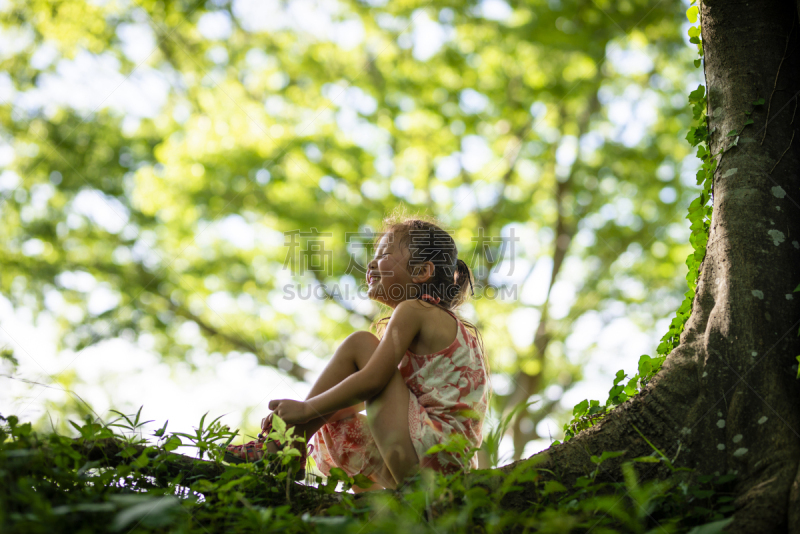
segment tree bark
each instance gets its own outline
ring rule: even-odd
[[[732,532],[800,532],[800,392],[796,356],[800,355],[800,293],[792,293],[800,280],[800,122],[796,112],[800,80],[800,29],[796,2],[785,0],[746,4],[708,0],[701,7],[712,152],[719,162],[714,179],[714,210],[707,249],[690,317],[677,348],[667,357],[662,369],[643,392],[612,411],[604,420],[569,441],[540,453],[544,463],[538,466],[551,469],[567,484],[595,469],[589,456],[604,451],[628,450],[625,456],[604,463],[600,478],[620,479],[620,463],[653,452],[634,427],[678,465],[696,469],[696,474],[737,474],[734,522],[727,529]],[[639,475],[652,478],[668,476],[662,467],[642,467]],[[727,135],[732,129],[740,133],[737,146]],[[520,492],[520,506],[533,493]],[[767,102],[761,106],[752,106],[761,97]],[[755,123],[743,126],[749,116]]]

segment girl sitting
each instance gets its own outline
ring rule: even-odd
[[[393,314],[374,323],[379,337],[363,330],[352,334],[342,342],[304,401],[277,399],[268,403],[272,413],[261,422],[265,434],[270,430],[273,413],[296,428],[294,433],[314,442],[312,456],[323,475],[329,476],[331,467],[340,467],[351,477],[360,473],[376,483],[368,489],[396,488],[404,479],[424,467],[446,473],[478,466],[475,455],[469,465],[460,454],[443,451],[426,456],[428,448],[446,441],[450,433],[461,433],[474,448],[482,443],[482,425],[489,399],[488,367],[477,328],[461,320],[451,311],[467,300],[466,290],[473,287],[469,266],[457,256],[457,248],[451,236],[434,223],[417,219],[387,218],[366,273],[369,298],[394,309]],[[227,448],[238,457],[253,461],[261,457],[265,448],[261,440]],[[265,450],[275,453],[278,445],[269,441]],[[367,416],[359,413],[366,406]],[[306,449],[301,444],[304,461]]]

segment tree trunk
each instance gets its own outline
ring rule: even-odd
[[[604,451],[628,450],[625,456],[603,464],[601,477],[621,479],[620,463],[653,452],[634,427],[678,465],[694,468],[698,474],[736,474],[736,511],[730,532],[800,532],[800,390],[796,358],[800,353],[800,293],[792,293],[800,281],[800,117],[796,112],[800,80],[800,29],[796,0],[784,0],[746,4],[707,0],[701,7],[712,150],[719,163],[714,179],[714,210],[707,249],[690,317],[677,348],[668,356],[661,371],[642,392],[610,413],[604,420],[565,443],[543,451],[544,467],[554,470],[566,484],[595,469],[589,456]],[[642,469],[639,475],[652,478],[667,475],[656,466]],[[738,145],[723,152],[736,138],[726,136],[732,129],[741,133]],[[767,102],[761,106],[752,106],[761,97]],[[519,494],[520,505],[531,495]],[[743,128],[748,116],[755,122]]]

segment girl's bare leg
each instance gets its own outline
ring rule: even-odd
[[[385,461],[384,469],[374,474],[376,485],[368,489],[395,488],[401,480],[418,469],[418,459],[409,435],[407,416],[410,392],[398,370],[393,376],[386,388],[374,398],[366,403],[369,424],[379,450]],[[308,394],[307,400],[328,390],[365,366],[380,342],[377,337],[365,330],[349,335],[336,350],[331,360]],[[329,414],[322,415],[303,424],[295,425],[295,433],[304,437],[308,441],[324,424],[347,417],[362,410],[365,403],[360,404]],[[276,446],[269,444],[270,450]]]
[[[388,384],[377,396],[367,402],[367,420],[373,437],[391,477],[396,484],[385,486],[394,489],[407,477],[416,473],[419,469],[419,459],[410,436],[408,417],[409,402],[411,393],[398,369],[393,375]]]
[[[306,399],[312,398],[335,386],[364,366],[376,349],[380,341],[376,336],[366,331],[358,331],[347,337],[336,350],[331,360],[313,386]]]
[[[334,353],[333,357],[314,384],[306,398],[306,401],[332,388],[363,367],[377,348],[379,341],[377,337],[367,331],[360,331],[352,334],[343,341]],[[361,403],[330,414],[320,414],[315,418],[303,424],[295,425],[296,431],[299,435],[303,435],[308,439],[325,424],[350,416],[364,409],[365,403]]]

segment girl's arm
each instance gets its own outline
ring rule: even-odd
[[[421,318],[412,301],[404,301],[397,305],[387,325],[385,333],[375,351],[364,368],[354,373],[332,388],[306,401],[308,413],[312,417],[337,411],[362,401],[366,401],[374,397],[384,389],[389,382],[408,348],[421,327]]]
[[[323,416],[371,399],[383,390],[389,382],[408,348],[421,327],[421,317],[413,302],[403,301],[396,307],[387,325],[385,334],[366,365],[332,388],[304,402],[276,400],[271,401],[269,407],[289,423],[301,423],[317,417]],[[282,410],[284,402],[286,410]]]

